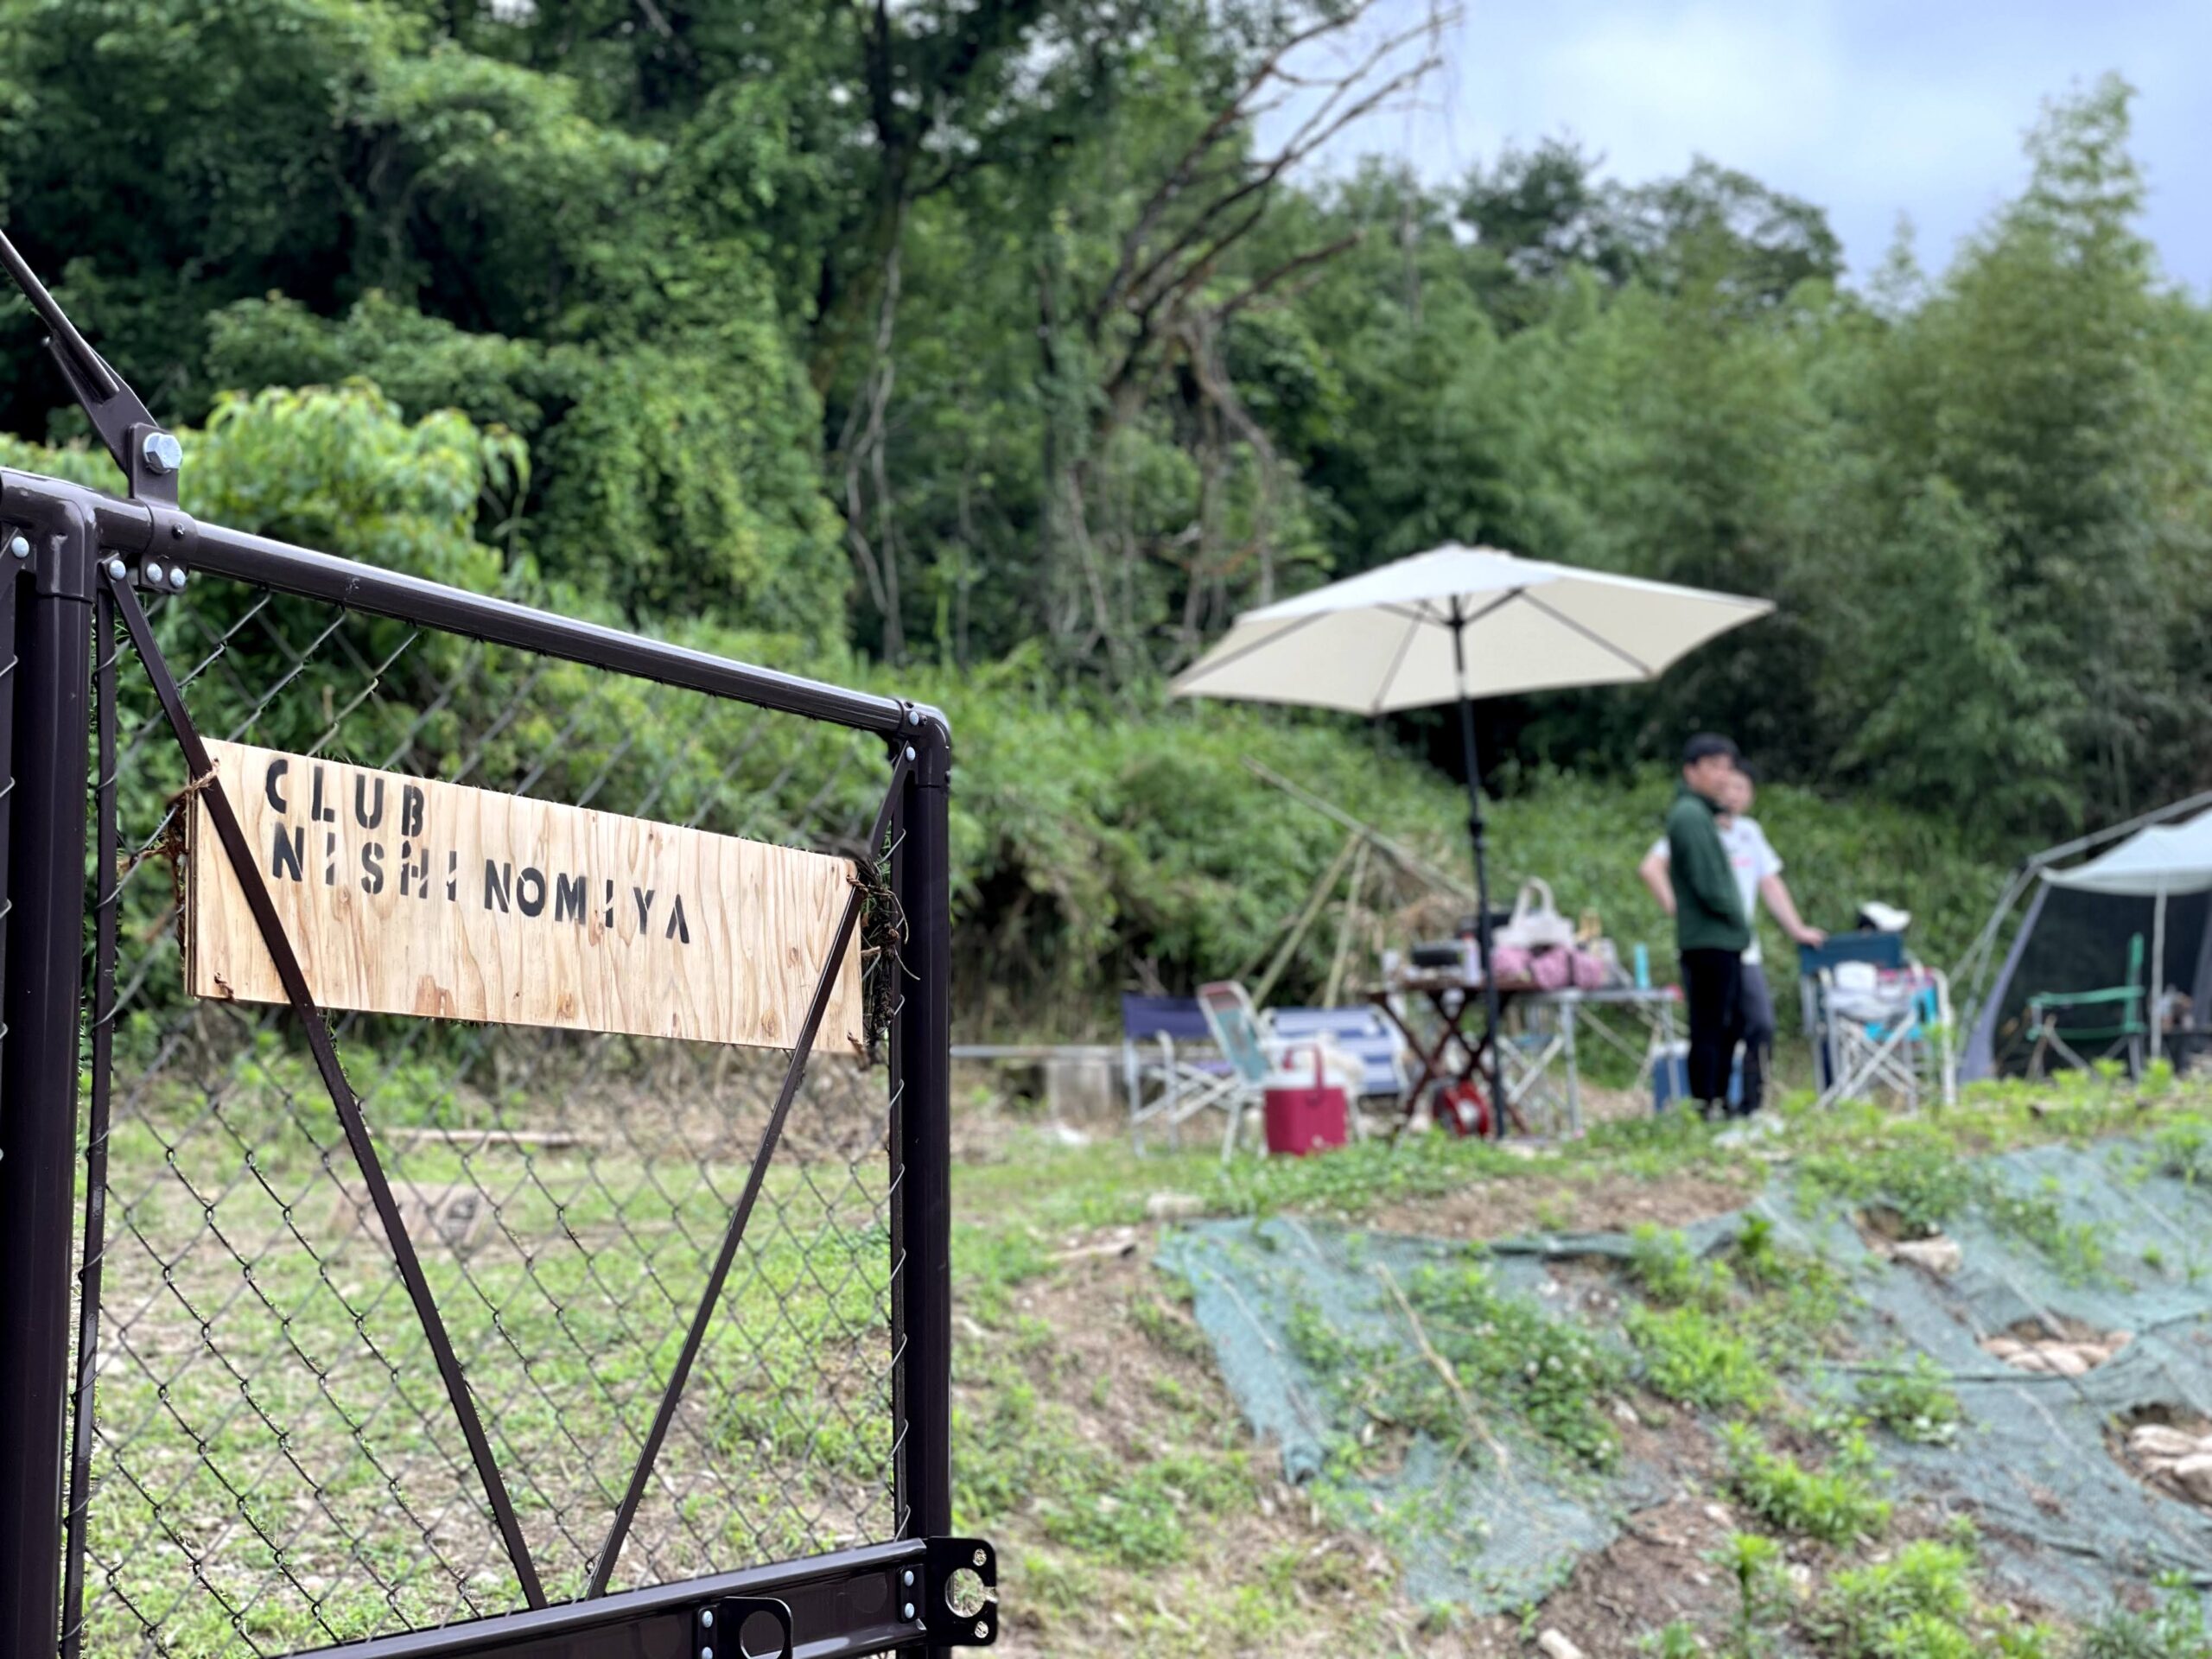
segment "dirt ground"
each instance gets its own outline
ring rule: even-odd
[[[1439,1198],[1411,1201],[1387,1207],[1371,1219],[1376,1229],[1453,1238],[1496,1239],[1533,1233],[1629,1230],[1640,1224],[1679,1227],[1741,1207],[1750,1196],[1745,1188],[1727,1182],[1694,1176],[1677,1176],[1655,1181],[1609,1173],[1582,1180],[1537,1177],[1478,1185]]]

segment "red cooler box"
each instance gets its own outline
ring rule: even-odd
[[[1285,1056],[1287,1069],[1271,1074],[1264,1085],[1263,1112],[1267,1147],[1271,1154],[1302,1154],[1345,1145],[1349,1106],[1347,1089],[1328,1078],[1323,1047],[1317,1045],[1294,1049]]]

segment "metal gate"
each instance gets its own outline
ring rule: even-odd
[[[842,1655],[987,1644],[998,1628],[990,1546],[950,1537],[947,729],[938,714],[194,520],[177,508],[175,448],[0,238],[0,257],[54,329],[54,355],[130,483],[124,497],[12,469],[0,474],[0,1654],[595,1656]],[[215,738],[837,854],[853,873],[836,938],[862,952],[867,1052],[817,1045],[833,971],[824,964],[787,1051],[318,1009],[204,744]],[[180,835],[197,805],[235,874],[287,997],[275,1007],[188,997],[180,965]]]

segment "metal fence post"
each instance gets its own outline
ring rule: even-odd
[[[19,607],[10,839],[5,882],[13,907],[7,937],[4,995],[8,1040],[0,1058],[0,1654],[52,1655],[58,1639],[63,1418],[70,1318],[69,1286],[85,905],[92,563],[97,550],[89,517],[77,508],[50,514],[33,537],[36,561],[33,590]]]
[[[916,709],[907,728],[915,753],[899,818],[901,838],[894,865],[898,894],[908,931],[898,1046],[901,1065],[899,1108],[900,1245],[904,1256],[899,1307],[905,1441],[899,1465],[900,1511],[909,1536],[943,1537],[953,1529],[950,1453],[951,1298],[950,1154],[950,1012],[949,731],[935,711]]]

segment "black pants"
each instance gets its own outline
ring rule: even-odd
[[[1735,1051],[1741,1038],[1740,954],[1728,950],[1697,949],[1680,952],[1688,1025],[1688,1094],[1708,1109],[1725,1109]]]
[[[1743,1047],[1743,1083],[1740,1111],[1747,1116],[1760,1109],[1776,1033],[1776,1022],[1771,990],[1759,964],[1744,961],[1739,970],[1738,1004],[1738,1033]]]

